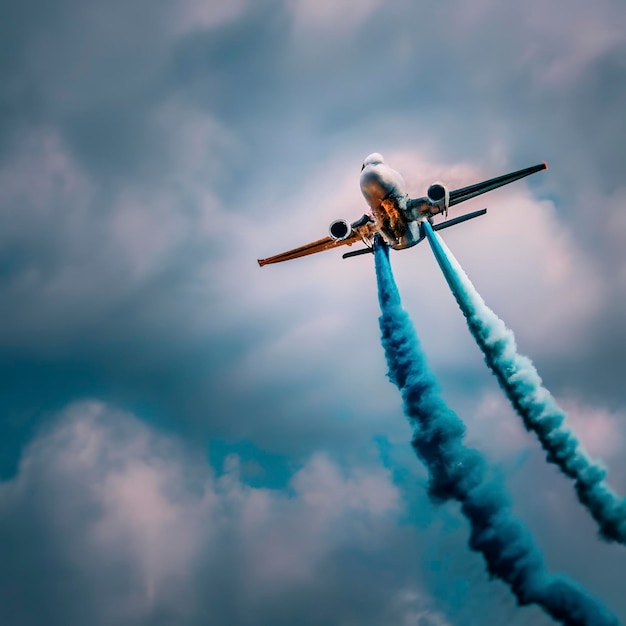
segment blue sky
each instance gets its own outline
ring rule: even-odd
[[[456,187],[547,160],[550,170],[467,204],[467,210],[488,207],[488,216],[446,232],[445,239],[487,302],[515,332],[521,350],[531,357],[591,454],[605,461],[614,490],[626,494],[626,402],[623,389],[626,300],[625,9],[617,0],[540,3],[364,1],[238,0],[225,4],[205,0],[108,2],[30,0],[2,8],[0,23],[0,451],[0,622],[16,624],[375,624],[551,624],[536,608],[518,609],[506,587],[487,578],[481,559],[466,548],[468,529],[454,506],[432,507],[425,493],[426,473],[412,453],[398,393],[386,378],[371,257],[343,261],[332,252],[260,270],[255,260],[322,237],[334,218],[356,219],[366,210],[357,179],[363,157],[377,150],[406,178],[411,194],[418,197],[434,179]],[[603,544],[567,482],[546,464],[536,441],[525,433],[487,370],[427,246],[391,255],[399,287],[448,401],[467,424],[469,444],[481,449],[506,482],[517,513],[533,531],[551,571],[565,573],[584,585],[625,622],[624,548]]]

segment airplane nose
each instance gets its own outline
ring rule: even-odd
[[[369,168],[367,172],[362,172],[360,178],[360,185],[361,191],[368,203],[375,202],[379,202],[386,195],[386,191],[384,190],[379,172],[374,169]]]

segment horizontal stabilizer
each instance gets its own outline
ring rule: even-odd
[[[436,231],[444,229],[466,221],[482,215],[486,214],[487,209],[483,209],[478,211],[473,212],[442,222],[431,227]]]
[[[373,254],[373,248],[365,248],[359,250],[348,252],[342,255],[342,258],[345,259],[357,256],[368,254]]]

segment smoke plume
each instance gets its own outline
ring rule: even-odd
[[[413,326],[402,305],[389,262],[387,247],[378,240],[375,245],[375,259],[379,301],[382,314],[379,321],[391,381],[400,389],[406,414],[413,428],[412,446],[429,471],[429,493],[435,501],[456,500],[470,524],[470,549],[482,553],[490,574],[509,584],[520,605],[537,604],[555,619],[564,624],[582,626],[618,625],[617,619],[583,589],[566,578],[549,575],[545,570],[542,556],[524,525],[511,514],[511,506],[503,488],[493,476],[489,476],[486,463],[479,452],[462,444],[465,430],[462,422],[443,400],[433,375],[428,368]]]
[[[425,232],[436,258],[473,335],[484,355],[485,360],[528,430],[536,434],[547,455],[547,460],[555,465],[568,477],[573,480],[577,497],[598,524],[601,537],[606,540],[626,544],[626,501],[615,494],[605,482],[607,472],[601,465],[591,460],[571,429],[566,426],[566,414],[557,404],[550,392],[542,385],[542,381],[530,359],[518,353],[514,336],[501,320],[485,303],[450,251],[428,223],[424,223]]]

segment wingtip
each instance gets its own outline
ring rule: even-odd
[[[542,161],[543,169],[548,170],[548,165],[546,161]]]
[[[259,259],[257,259],[257,260],[259,267],[263,267],[265,264],[265,260]]]

